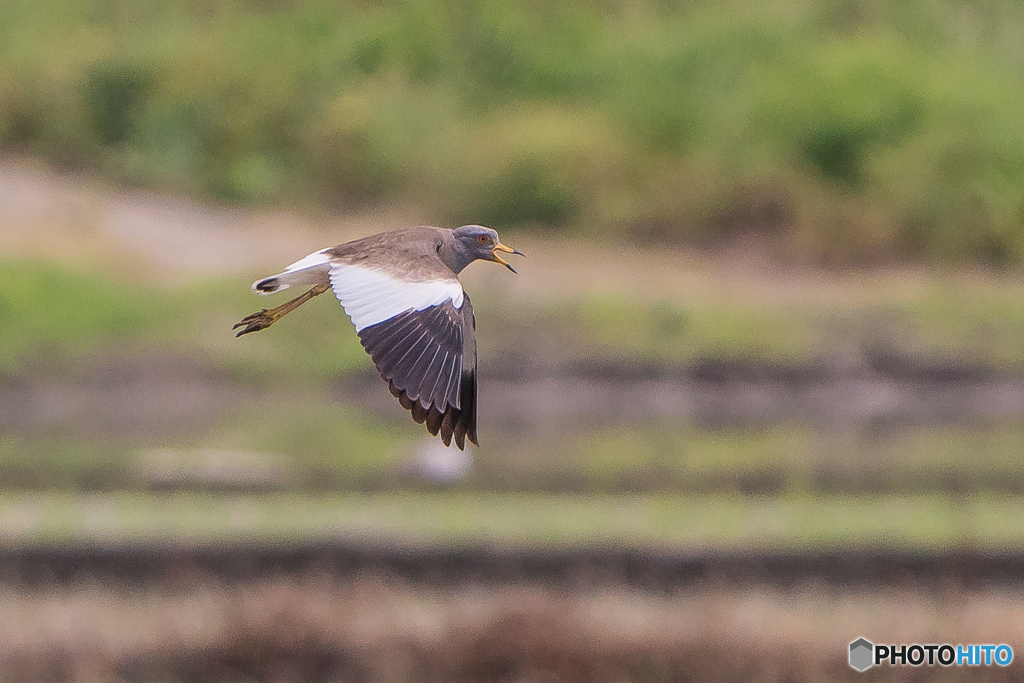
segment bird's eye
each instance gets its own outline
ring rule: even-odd
[[[490,240],[489,236],[485,235],[480,235],[479,237],[478,235],[478,240],[481,244],[485,244],[489,242]]]

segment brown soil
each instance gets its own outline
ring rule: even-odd
[[[229,584],[179,564],[161,584],[78,583],[45,592],[9,586],[0,589],[0,676],[25,683],[94,680],[167,681],[453,681],[814,681],[865,680],[846,664],[847,643],[862,636],[877,643],[1008,643],[1020,649],[1024,609],[1019,593],[993,589],[974,591],[881,587],[840,591],[807,584],[784,590],[761,585],[724,589],[711,580],[670,592],[639,591],[621,583],[566,588],[521,582],[496,586],[475,580],[447,586],[413,584],[379,571],[364,571],[340,578],[320,569]],[[1016,667],[944,668],[944,680],[1017,680]],[[870,680],[932,680],[938,666],[872,669]]]

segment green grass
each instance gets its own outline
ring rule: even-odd
[[[714,491],[814,495],[942,491],[978,493],[988,491],[1024,493],[1019,459],[1024,445],[1024,425],[1017,421],[920,427],[904,426],[897,429],[848,431],[785,423],[759,427],[699,427],[652,421],[598,429],[584,429],[564,435],[545,450],[542,458],[530,458],[528,453],[534,446],[527,444],[482,458],[481,468],[498,480],[502,474],[514,481],[517,474],[501,463],[529,464],[532,481],[547,482],[553,489],[612,490]]]
[[[139,445],[127,439],[99,439],[52,429],[43,429],[30,432],[0,435],[0,477],[6,490],[106,490],[123,485],[129,472],[136,467],[139,456]]]
[[[0,436],[0,474],[7,490],[122,491],[174,488],[185,490],[370,491],[388,490],[453,492],[492,491],[576,492],[582,494],[655,492],[688,494],[805,496],[824,500],[835,495],[879,495],[945,493],[952,495],[1024,495],[1019,459],[1024,446],[1024,425],[1020,421],[926,427],[905,427],[887,432],[821,430],[793,423],[758,427],[704,427],[666,422],[629,423],[605,428],[583,425],[553,433],[504,432],[500,425],[491,425],[482,435],[484,446],[472,451],[473,468],[462,481],[443,483],[421,479],[410,458],[429,437],[399,413],[386,419],[322,395],[260,394],[196,431],[152,437],[98,437],[67,425]]]
[[[321,385],[340,375],[372,368],[348,319],[336,300],[329,296],[322,296],[300,308],[269,330],[236,338],[232,325],[249,313],[278,305],[289,299],[288,295],[269,298],[254,296],[248,287],[235,280],[210,280],[192,285],[180,295],[181,320],[185,322],[174,332],[174,340],[181,345],[200,343],[199,353],[209,359],[239,382],[296,388]]]
[[[625,296],[597,293],[557,300],[512,300],[493,286],[473,293],[483,334],[480,339],[483,362],[491,367],[502,358],[525,356],[555,364],[574,358],[597,363],[619,362],[674,366],[703,361],[803,367],[860,349],[878,349],[921,365],[951,364],[1012,372],[1024,367],[1024,287],[1006,278],[937,272],[905,283],[881,273],[870,284],[843,282],[857,292],[849,297],[837,288],[835,297],[814,295],[794,300],[753,296],[747,301],[735,301],[729,291],[687,300],[660,298],[633,300]],[[323,297],[303,307],[269,331],[236,339],[230,328],[243,315],[283,300],[257,298],[236,281],[206,280],[170,289],[37,261],[0,261],[5,277],[5,295],[0,304],[0,369],[9,376],[30,364],[36,373],[49,365],[64,370],[88,356],[153,348],[202,357],[241,382],[306,386],[370,367],[356,335],[335,301]]]
[[[1024,96],[1017,45],[1024,26],[1024,9],[1014,3],[911,0],[905,3],[731,0],[715,3],[633,1],[604,3],[479,0],[454,5],[408,0],[376,6],[353,2],[172,2],[140,4],[129,0],[40,0],[0,5],[0,149],[25,150],[65,164],[91,168],[117,181],[232,202],[351,206],[382,202],[413,203],[433,222],[533,225],[620,237],[704,243],[750,229],[776,235],[787,252],[804,259],[854,263],[909,257],[941,261],[1019,263],[1024,259],[1024,131]]]
[[[674,365],[687,365],[701,361],[750,364],[781,367],[806,367],[839,359],[861,361],[855,354],[879,352],[921,366],[951,365],[1015,372],[1024,367],[1024,287],[1007,276],[935,271],[905,279],[883,271],[862,277],[846,274],[824,282],[800,283],[795,278],[791,295],[771,291],[774,284],[749,277],[750,292],[737,296],[735,287],[697,295],[661,295],[592,293],[555,300],[514,300],[493,291],[473,292],[483,334],[480,340],[482,352],[498,357],[509,354],[550,360],[555,347],[562,358]]]
[[[0,374],[14,375],[26,371],[70,377],[68,370],[79,362],[116,353],[139,352],[196,355],[242,381],[270,381],[303,384],[364,366],[365,355],[336,301],[319,300],[289,316],[288,321],[271,332],[237,339],[230,326],[247,313],[281,302],[254,297],[248,288],[235,281],[209,281],[168,288],[47,262],[4,259],[0,263],[5,279],[5,295],[0,303]]]
[[[140,338],[153,329],[164,301],[147,299],[145,291],[132,292],[130,288],[92,274],[73,272],[54,263],[15,261],[6,258],[0,267],[4,272],[5,294],[0,302],[0,367],[10,373],[22,362],[30,358],[41,364],[57,362],[62,369],[66,362],[109,344]]]
[[[222,421],[217,427],[193,440],[193,446],[281,454],[287,464],[288,482],[295,487],[318,489],[326,488],[357,489],[392,480],[415,438],[424,434],[419,427],[410,428],[407,423],[384,419],[356,406],[343,404],[324,395],[307,396],[276,392],[243,405]]]
[[[628,295],[594,293],[552,301],[508,301],[487,291],[473,294],[478,321],[481,353],[494,358],[529,357],[535,362],[564,362],[570,359],[597,364],[688,365],[701,360],[775,365],[804,364],[816,361],[840,340],[831,331],[837,319],[811,307],[730,302],[727,297],[696,303],[673,300],[637,301]],[[856,325],[873,316],[872,311],[860,316],[852,312],[850,323]],[[500,311],[515,311],[512,316]]]
[[[299,495],[237,496],[123,494],[99,496],[32,495],[0,497],[0,542],[4,545],[59,545],[90,542],[215,544],[226,541],[262,543],[346,540],[382,544],[497,544],[505,546],[650,547],[697,552],[718,549],[786,550],[890,549],[908,551],[938,551],[961,547],[1019,549],[1024,543],[1020,530],[1024,520],[1024,504],[1017,498],[974,497],[951,499],[935,496],[834,497],[828,500],[802,497],[779,498],[658,495],[606,496],[456,493],[443,495],[384,493],[319,496]]]

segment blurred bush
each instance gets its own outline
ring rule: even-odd
[[[1002,2],[827,0],[728,0],[716,3],[632,1],[550,3],[502,0],[450,3],[402,0],[378,6],[359,2],[54,0],[12,0],[0,4],[0,146],[95,170],[119,181],[234,202],[347,206],[410,201],[438,221],[538,226],[629,238],[711,244],[739,233],[767,234],[787,255],[814,261],[853,263],[903,258],[1019,264],[1024,260],[1024,84],[1021,77],[1024,6]]]

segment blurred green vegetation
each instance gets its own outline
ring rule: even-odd
[[[1020,500],[980,496],[954,500],[939,496],[886,496],[875,498],[837,496],[832,498],[650,495],[576,495],[457,493],[442,495],[398,493],[315,496],[282,494],[253,497],[182,493],[158,497],[136,494],[73,497],[54,495],[0,496],[0,542],[6,544],[59,545],[99,541],[206,544],[224,541],[291,544],[339,539],[364,540],[375,545],[410,544],[499,544],[504,546],[594,548],[609,546],[655,547],[665,549],[804,551],[868,548],[934,552],[958,548],[1020,550],[1020,524],[1024,522],[1024,507]]]
[[[105,278],[66,270],[56,263],[7,259],[1,263],[5,279],[5,293],[0,302],[0,376],[15,374],[24,362],[54,366],[62,370],[81,355],[110,343],[141,337],[147,328],[151,329],[164,310],[157,301],[148,301],[146,293],[121,286]]]
[[[431,477],[417,466],[414,454],[427,437],[398,417],[384,418],[356,408],[331,406],[323,393],[294,400],[287,412],[268,412],[267,401],[242,402],[240,407],[218,421],[217,427],[164,438],[106,438],[63,427],[0,435],[0,473],[7,491],[154,491],[158,490],[331,492],[356,491],[464,491],[573,493],[588,494],[799,495],[803,496],[940,494],[1024,496],[1024,478],[1018,458],[1024,445],[1024,423],[1017,419],[967,425],[928,425],[879,432],[838,432],[792,423],[755,427],[719,427],[673,422],[572,431],[553,437],[511,435],[491,427],[481,448],[474,449],[472,469],[454,481]],[[297,412],[309,420],[289,420]]]
[[[544,2],[497,0],[449,3],[402,0],[381,5],[357,2],[237,0],[142,2],[131,0],[11,0],[0,4],[0,149],[23,150],[125,182],[231,202],[345,206],[411,201],[435,222],[538,226],[631,238],[708,244],[741,232],[766,233],[797,258],[838,264],[910,257],[946,261],[1024,263],[1024,55],[1024,5],[991,0],[966,4],[955,0],[785,0]]]
[[[582,363],[598,367],[672,369],[708,363],[739,363],[771,369],[814,368],[824,360],[883,347],[886,354],[926,368],[946,366],[996,372],[1017,372],[1024,366],[1024,282],[937,271],[900,289],[885,278],[853,295],[837,284],[787,297],[764,296],[736,302],[728,292],[705,294],[688,303],[660,299],[636,300],[602,292],[559,299],[518,297],[496,286],[473,292],[479,326],[488,331],[478,339],[483,364],[493,367],[530,356],[532,365],[553,370]],[[336,377],[372,367],[336,300],[322,297],[297,310],[270,333],[236,338],[230,328],[245,312],[281,302],[256,296],[233,280],[205,279],[167,288],[43,261],[0,259],[6,290],[0,306],[0,377],[42,372],[49,366],[64,370],[80,360],[145,349],[196,356],[222,370],[232,382],[296,389],[328,384]]]

